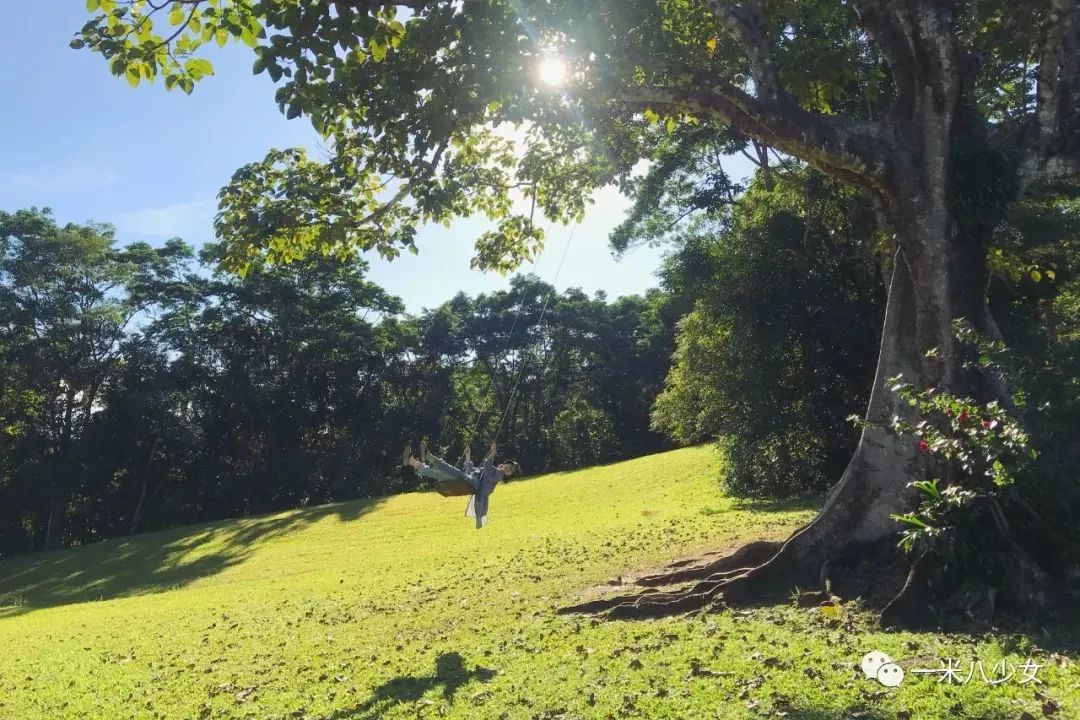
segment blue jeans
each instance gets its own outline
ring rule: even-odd
[[[464,480],[475,487],[473,480],[462,470],[448,463],[444,460],[435,456],[428,454],[432,464],[425,465],[417,471],[419,476],[443,481]]]

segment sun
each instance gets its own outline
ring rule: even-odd
[[[548,56],[543,58],[539,65],[538,70],[539,77],[542,83],[553,88],[561,87],[565,82],[567,76],[568,70],[566,63],[560,58],[556,56]]]

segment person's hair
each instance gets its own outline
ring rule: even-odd
[[[520,475],[521,469],[519,463],[510,459],[502,464],[510,466],[511,470],[511,477],[516,477]]]

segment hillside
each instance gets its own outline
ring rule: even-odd
[[[878,632],[855,607],[841,623],[814,611],[786,606],[642,623],[605,622],[555,615],[554,608],[618,574],[753,537],[784,535],[813,513],[806,505],[748,506],[725,496],[716,483],[721,461],[710,448],[693,448],[582,471],[529,478],[500,487],[493,497],[490,526],[479,532],[463,517],[464,499],[417,493],[174,530],[2,563],[0,572],[0,718],[301,718],[337,720],[384,717],[536,718],[611,717],[849,717],[886,718],[905,707],[920,718],[953,706],[953,717],[1018,717],[1022,708],[1041,708],[1036,690],[1057,698],[1061,717],[1080,717],[1075,646],[1036,648],[1026,637],[989,639]],[[872,649],[936,664],[936,658],[978,656],[990,669],[999,658],[1022,662],[1026,654],[1050,657],[1038,688],[1016,683],[946,687],[916,677],[888,693],[856,674],[861,656]]]

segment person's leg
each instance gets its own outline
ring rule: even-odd
[[[428,465],[420,462],[412,457],[410,464],[417,472],[419,476],[437,480],[456,480],[463,479],[468,481],[467,476],[460,470],[437,458],[432,457],[433,460],[438,461]]]
[[[454,466],[429,452],[427,455],[429,467],[434,471],[440,473],[440,479],[446,479],[450,480],[459,479],[469,481],[468,475],[462,470]]]

